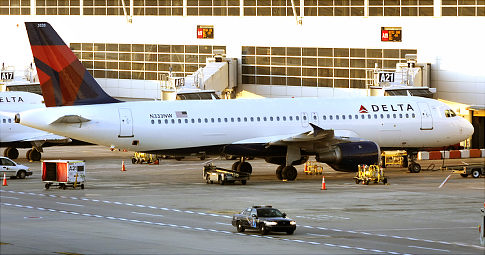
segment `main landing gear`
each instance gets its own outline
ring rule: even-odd
[[[235,162],[232,166],[232,170],[235,171],[243,172],[251,174],[252,172],[252,168],[251,164],[245,161],[245,157],[241,157],[240,160]]]
[[[415,161],[417,158],[417,151],[408,151],[407,154],[407,158],[409,162],[408,164],[408,168],[409,172],[414,173],[418,173],[421,171],[421,167],[420,164],[416,163]]]
[[[293,181],[296,179],[297,175],[297,171],[295,167],[291,165],[289,166],[284,166],[280,165],[276,170],[276,175],[279,180],[284,180]]]

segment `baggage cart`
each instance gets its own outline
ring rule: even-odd
[[[59,186],[59,188],[66,189],[67,186],[71,186],[74,188],[79,187],[84,190],[85,178],[85,162],[82,160],[43,160],[42,163],[42,180],[45,184],[45,188],[48,189],[52,186]]]
[[[207,184],[218,183],[222,185],[229,183],[234,183],[239,180],[244,186],[250,178],[250,173],[231,170],[220,168],[210,163],[204,166],[203,171],[203,177]]]
[[[387,184],[388,180],[387,177],[384,176],[384,172],[382,168],[377,165],[359,165],[358,167],[358,171],[357,176],[354,177],[356,184],[360,184],[358,183],[362,182],[362,184],[367,185],[372,182],[374,183],[378,183]]]

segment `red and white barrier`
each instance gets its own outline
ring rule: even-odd
[[[422,151],[418,152],[418,160],[430,160],[451,159],[472,158],[485,158],[485,149],[471,149],[469,150],[462,150],[440,151]]]

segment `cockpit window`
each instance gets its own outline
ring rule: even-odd
[[[445,115],[447,118],[450,117],[455,117],[456,115],[456,114],[453,110],[449,109],[445,110]]]

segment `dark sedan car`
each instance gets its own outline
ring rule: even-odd
[[[253,206],[242,211],[241,213],[233,215],[232,225],[235,226],[238,232],[243,232],[247,229],[252,229],[259,230],[262,234],[266,234],[271,231],[276,232],[285,232],[290,235],[293,234],[296,228],[296,222],[286,217],[286,214],[281,212],[277,209],[273,208],[270,206]]]

